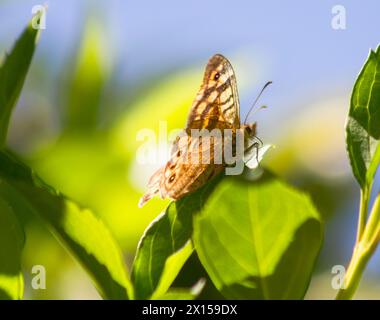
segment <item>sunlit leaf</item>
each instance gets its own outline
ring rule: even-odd
[[[362,188],[372,183],[377,167],[380,161],[380,152],[379,148],[380,134],[380,45],[376,52],[371,51],[367,60],[357,79],[352,93],[349,113],[346,126],[347,138],[347,147],[353,172],[357,180]]]
[[[192,253],[193,251],[193,246],[190,239],[189,239],[185,246],[181,248],[166,259],[163,271],[156,289],[155,290],[152,295],[152,299],[158,298],[166,293],[173,282],[179,273],[181,269]]]
[[[39,32],[37,29],[32,28],[30,23],[21,35],[10,52],[6,57],[0,68],[0,148],[5,145],[11,114],[19,96],[33,56]]]
[[[294,189],[267,173],[258,181],[252,182],[234,177],[225,178],[218,186],[208,199],[200,215],[195,216],[193,225],[194,231],[193,240],[199,258],[215,285],[225,297],[237,299],[299,299],[303,298],[310,279],[316,257],[320,248],[322,239],[320,218],[309,198],[304,194]]]
[[[165,295],[159,296],[155,299],[157,300],[191,300],[195,299],[195,297],[192,293],[185,289],[173,289],[163,294]]]
[[[89,210],[82,208],[77,204],[47,185],[29,168],[8,153],[0,152],[0,175],[1,183],[7,185],[27,202],[32,210],[48,223],[52,231],[62,243],[75,257],[80,264],[86,269],[93,279],[98,290],[104,298],[124,299],[132,295],[132,287],[127,276],[120,249],[105,225]]]
[[[24,244],[24,233],[10,205],[2,198],[0,198],[0,299],[22,299],[23,295],[23,276],[21,270],[21,254]]]
[[[153,297],[152,298],[152,299],[161,300],[192,300],[196,298],[201,292],[203,289],[205,285],[205,283],[204,279],[200,279],[193,287],[189,289],[181,288],[174,288],[169,290],[165,293],[161,295],[157,295]]]

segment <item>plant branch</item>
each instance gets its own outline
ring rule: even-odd
[[[359,212],[359,216],[356,243],[357,244],[359,243],[363,234],[367,217],[368,206],[369,200],[369,193],[370,187],[366,186],[361,190],[360,205]]]
[[[366,227],[362,237],[363,242],[366,243],[370,244],[371,240],[374,236],[376,232],[380,227],[380,193],[379,193],[376,198]]]
[[[355,293],[361,279],[362,275],[369,260],[375,251],[377,247],[380,237],[380,193],[379,193],[372,208],[368,222],[364,229],[359,241],[355,245],[352,257],[345,275],[344,282],[344,288],[340,289],[336,297],[337,300],[344,300],[351,299]]]

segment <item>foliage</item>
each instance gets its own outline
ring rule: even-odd
[[[371,50],[367,61],[363,67],[354,86],[351,98],[351,102],[349,112],[346,128],[347,136],[347,148],[350,159],[353,172],[362,189],[370,187],[373,181],[377,167],[380,161],[380,113],[379,109],[380,93],[380,45],[375,53]]]
[[[0,148],[4,147],[11,114],[21,90],[33,55],[38,35],[38,30],[33,29],[30,23],[15,44],[13,49],[6,57],[4,62],[0,67]],[[1,219],[0,242],[0,298],[22,298],[23,294],[23,277],[21,271],[21,253],[24,241],[24,233],[15,215],[14,209],[8,199],[4,198],[3,192],[0,196],[0,215]],[[4,188],[2,179],[0,187]]]
[[[26,164],[15,153],[6,148],[7,129],[31,61],[38,35],[37,31],[28,26],[22,34],[0,68],[0,299],[23,299],[22,253],[25,240],[25,216],[35,216],[46,224],[59,242],[88,273],[101,296],[106,299],[196,299],[209,280],[226,299],[304,299],[323,240],[323,222],[310,197],[302,191],[291,186],[265,168],[260,178],[252,179],[250,170],[239,176],[227,177],[222,174],[195,192],[168,204],[165,209],[160,201],[152,201],[140,212],[137,208],[137,200],[140,195],[130,182],[126,183],[120,173],[135,165],[133,159],[137,146],[135,139],[128,139],[128,146],[124,141],[126,137],[133,137],[140,127],[154,127],[159,119],[168,119],[172,127],[179,126],[179,115],[185,112],[192,97],[198,75],[191,72],[181,78],[183,83],[174,77],[159,84],[150,94],[130,103],[135,106],[121,122],[115,121],[112,127],[99,133],[97,120],[101,109],[101,96],[109,71],[102,59],[100,43],[92,23],[85,37],[74,72],[68,75],[68,86],[63,133],[56,145],[47,152],[47,156],[35,166]],[[380,49],[371,53],[354,86],[346,129],[347,135],[347,148],[353,172],[360,185],[362,197],[357,243],[346,277],[347,288],[340,291],[337,298],[350,298],[354,293],[366,264],[375,249],[380,238],[380,196],[377,196],[368,220],[366,219],[373,180],[380,160],[379,64],[380,54]],[[130,276],[122,250],[131,245],[125,228],[141,230],[143,224],[135,226],[129,217],[142,214],[141,222],[157,216],[147,227],[138,244]],[[192,287],[176,287],[176,281],[194,253],[208,276],[192,282]],[[114,203],[113,211],[118,212],[117,222],[110,223],[110,218],[101,199],[93,199],[89,210],[81,205],[94,196],[93,189],[103,196],[112,198],[117,192],[124,204]],[[174,84],[186,89],[180,94],[174,93],[163,113],[156,104],[157,97],[171,92]],[[73,172],[72,162],[76,165],[77,181],[71,184],[64,178]],[[57,171],[53,189],[45,180],[50,181],[49,173]],[[95,77],[88,76],[95,65]],[[147,120],[147,110],[154,115]],[[42,172],[43,180],[35,171]],[[189,97],[189,101],[183,101],[184,96]],[[122,227],[115,229],[119,222]]]
[[[346,143],[353,173],[357,180],[361,189],[361,199],[357,235],[356,241],[352,256],[344,281],[344,286],[337,295],[337,299],[348,299],[353,297],[367,263],[375,251],[380,240],[380,193],[376,194],[375,200],[368,219],[367,219],[369,203],[372,189],[373,181],[380,162],[380,67],[380,45],[375,52],[371,50],[369,56],[360,73],[357,79],[352,92],[351,101],[346,127],[347,136]]]
[[[115,242],[106,227],[93,214],[90,210],[81,208],[78,204],[68,199],[46,184],[29,168],[3,149],[0,154],[0,182],[2,194],[7,196],[8,203],[2,203],[4,210],[4,219],[10,218],[13,210],[33,211],[40,215],[49,225],[53,232],[72,253],[93,278],[98,289],[103,297],[119,299],[128,297],[127,291],[132,296],[132,289],[129,283],[119,247]],[[14,106],[27,70],[28,63],[21,64],[27,67],[18,69],[17,58],[23,61],[24,57],[31,57],[35,48],[29,44],[35,43],[37,31],[28,26],[2,66],[2,74],[0,86],[3,91],[1,108],[6,113],[10,113]],[[12,261],[14,254],[22,251],[16,240],[13,244],[17,246],[13,254],[8,257],[3,254],[2,265],[14,265],[13,269],[19,264],[18,260]],[[13,285],[14,291],[9,294],[13,297],[22,297],[22,286]],[[5,286],[11,276],[5,277],[9,272],[14,270],[5,270],[1,278]],[[13,278],[15,282],[20,282],[20,276],[18,272]],[[8,123],[3,123],[2,131],[6,132]],[[8,227],[16,224],[7,223]],[[24,206],[19,206],[21,201]]]
[[[1,243],[0,252],[0,299],[21,299],[23,294],[23,276],[21,270],[21,253],[24,243],[24,233],[13,211],[12,206],[9,205],[7,201],[0,197],[0,245]]]
[[[6,57],[4,62],[0,68],[0,147],[4,147],[9,123],[12,111],[15,105],[22,88],[27,72],[33,56],[39,33],[37,29],[33,29],[30,23],[16,42],[13,49]]]
[[[235,178],[226,178],[210,197],[200,215],[196,217],[194,224],[194,244],[202,263],[216,286],[225,297],[235,299],[301,299],[305,294],[322,240],[322,227],[319,215],[306,195],[292,188],[267,172],[259,181],[253,182]]]

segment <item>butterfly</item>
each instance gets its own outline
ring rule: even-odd
[[[245,154],[250,154],[248,160],[253,157],[251,151],[254,146],[258,151],[258,143],[254,142],[256,137],[256,123],[248,124],[241,124],[239,115],[240,110],[236,79],[231,63],[222,55],[216,54],[208,61],[201,86],[192,104],[184,134],[176,139],[173,143],[170,160],[153,174],[148,183],[148,189],[145,195],[140,199],[139,208],[157,194],[163,199],[168,198],[176,201],[183,196],[196,190],[221,172],[226,166],[226,162],[218,163],[213,161],[216,157],[214,146],[218,144],[224,147],[224,138],[212,138],[210,144],[206,146],[198,138],[191,136],[190,131],[194,129],[220,130],[229,129],[234,133],[240,131],[244,137],[244,148]],[[197,157],[200,153],[209,155],[207,161],[188,161],[190,157]]]

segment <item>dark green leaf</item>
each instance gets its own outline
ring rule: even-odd
[[[350,108],[346,127],[347,139],[346,139],[349,156],[353,172],[357,180],[362,188],[372,183],[377,167],[380,161],[379,149],[378,151],[380,136],[380,45],[376,52],[371,51],[367,60],[357,79],[352,92]]]
[[[24,244],[24,233],[10,205],[2,198],[0,198],[0,299],[22,299],[23,293],[23,278],[21,270],[21,255]]]
[[[201,291],[197,297],[200,299],[223,300],[225,299],[221,293],[217,289],[208,275],[206,271],[202,265],[195,250],[194,250],[192,254],[188,259],[173,283],[171,288],[190,288],[201,279],[204,281],[204,286]]]
[[[29,24],[17,41],[9,55],[8,54],[0,68],[0,149],[5,145],[6,141],[7,132],[12,111],[16,103],[23,85],[30,64],[32,59],[39,33],[38,30],[32,28],[31,24]]]
[[[132,295],[132,287],[127,276],[120,249],[107,228],[90,210],[81,208],[77,204],[47,185],[29,168],[6,152],[0,152],[0,185],[7,185],[10,193],[14,193],[23,198],[30,208],[47,222],[53,232],[71,252],[92,277],[98,290],[103,297],[113,299],[124,299]]]
[[[310,279],[314,264],[321,245],[322,236],[320,217],[307,196],[266,173],[259,181],[252,182],[234,177],[225,178],[211,195],[204,207],[200,215],[195,216],[193,224],[194,231],[193,240],[199,258],[215,285],[225,297],[237,299],[298,299],[303,298]]]

